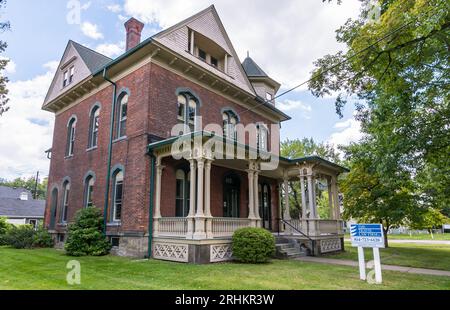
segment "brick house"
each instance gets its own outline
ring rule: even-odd
[[[61,245],[64,241],[68,222],[74,219],[76,211],[89,205],[103,209],[106,222],[105,231],[118,255],[142,257],[147,256],[171,261],[202,263],[223,261],[231,258],[230,239],[236,229],[249,226],[263,227],[303,245],[318,254],[342,249],[342,233],[338,201],[337,176],[346,169],[315,156],[297,159],[279,157],[279,128],[289,117],[277,108],[274,98],[281,85],[270,77],[249,57],[241,64],[215,9],[211,7],[141,42],[142,23],[133,18],[126,22],[126,53],[113,60],[72,41],[68,43],[42,108],[56,114],[55,121],[45,218],[45,224]],[[302,182],[302,218],[292,219],[289,212],[289,198],[282,194],[290,181]],[[329,196],[330,220],[318,219],[315,194],[321,180],[326,182]],[[216,155],[231,154],[227,146],[232,146],[231,157]]]

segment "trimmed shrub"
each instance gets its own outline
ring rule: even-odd
[[[77,211],[75,223],[69,224],[68,231],[68,237],[65,246],[66,253],[71,256],[98,256],[107,255],[111,249],[111,245],[102,233],[103,225],[103,219],[101,211],[94,207],[88,207]]]
[[[18,226],[14,226],[8,230],[6,237],[7,244],[17,249],[25,249],[25,248],[29,249],[33,247],[34,238],[35,232],[34,228],[30,225],[22,225]]]
[[[41,227],[40,227],[34,232],[33,241],[33,247],[42,248],[49,248],[53,247],[54,243],[52,237],[48,232],[48,231]]]
[[[243,228],[238,230],[233,234],[232,245],[233,256],[239,261],[245,263],[263,263],[268,262],[271,257],[275,254],[275,237],[268,231],[261,228]]]

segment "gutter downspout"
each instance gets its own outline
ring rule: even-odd
[[[149,209],[148,230],[148,258],[151,259],[152,255],[152,249],[153,227],[153,222],[154,200],[154,192],[155,172],[156,158],[152,151],[150,149],[149,154],[149,155],[151,159],[151,166],[150,168],[151,170],[149,196],[150,196]]]
[[[114,127],[115,120],[116,100],[116,95],[117,87],[116,83],[110,80],[107,76],[107,68],[105,67],[103,71],[103,79],[112,84],[113,86],[113,94],[112,103],[110,129],[110,133],[108,150],[108,154],[106,182],[106,187],[104,199],[104,216],[103,233],[106,237],[107,220],[109,201],[110,182],[111,174],[112,148],[113,141]]]

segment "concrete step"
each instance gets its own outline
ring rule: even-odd
[[[277,258],[286,259],[292,259],[307,256],[307,252],[302,250],[295,246],[295,244],[291,243],[277,243],[276,246],[276,256]]]

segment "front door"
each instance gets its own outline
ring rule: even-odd
[[[239,218],[240,214],[239,215],[240,203],[240,181],[238,176],[234,175],[230,175],[225,177],[224,181],[223,204],[223,209],[224,217],[235,218]]]
[[[270,185],[266,184],[259,184],[259,206],[260,216],[262,220],[263,229],[264,228],[268,230],[272,230],[271,211],[271,204]]]

